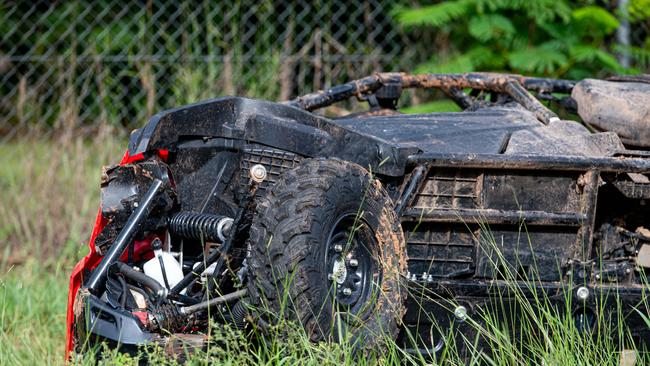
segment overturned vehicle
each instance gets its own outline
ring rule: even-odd
[[[160,344],[172,353],[187,346],[202,347],[209,341],[207,332],[210,322],[263,331],[284,317],[301,324],[312,341],[350,339],[361,347],[376,346],[383,334],[398,341],[409,352],[437,352],[444,349],[447,330],[472,339],[475,329],[468,323],[498,295],[501,305],[516,307],[511,283],[526,283],[524,295],[534,297],[543,292],[551,304],[567,309],[581,330],[589,331],[597,313],[608,312],[623,320],[633,342],[649,341],[645,292],[650,264],[650,151],[650,85],[644,76],[578,82],[485,73],[455,75],[382,73],[281,103],[234,97],[219,98],[162,112],[132,134],[126,153],[119,164],[105,169],[102,176],[102,201],[86,256],[75,266],[70,283],[67,320],[67,351],[82,351],[83,345],[107,342],[128,349],[147,344]],[[410,115],[398,112],[398,98],[406,88],[438,89],[457,103],[464,111]],[[314,111],[354,97],[369,104],[369,111],[328,118]],[[561,119],[548,105],[559,111],[580,121]],[[517,318],[517,309],[505,312]]]

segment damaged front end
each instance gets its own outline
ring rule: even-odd
[[[186,348],[202,348],[206,337],[201,333],[208,325],[208,307],[221,305],[230,309],[227,317],[218,320],[241,326],[245,314],[239,300],[246,294],[245,290],[237,290],[241,285],[237,276],[214,276],[215,272],[228,274],[227,268],[233,258],[226,258],[225,254],[247,205],[234,218],[212,214],[181,211],[171,171],[165,162],[165,152],[147,158],[143,156],[132,158],[127,154],[120,165],[105,169],[102,175],[102,202],[90,243],[90,253],[76,265],[71,278],[68,314],[67,354],[74,350],[81,351],[99,343],[105,343],[128,352],[135,352],[139,346],[156,344],[175,354]],[[218,281],[220,289],[229,288],[233,292],[223,296],[208,294],[208,289],[216,288]],[[184,241],[194,244],[200,242],[204,250],[183,251]],[[253,183],[247,196],[254,194],[257,183]]]

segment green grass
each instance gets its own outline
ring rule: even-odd
[[[31,259],[22,265],[3,268],[0,273],[0,364],[9,365],[60,364],[63,356],[65,335],[64,330],[67,293],[67,278],[70,267],[66,264],[44,264],[35,259]]]
[[[103,131],[91,141],[63,136],[54,140],[37,140],[0,143],[0,365],[25,364],[60,364],[63,358],[65,334],[65,314],[69,274],[75,262],[87,253],[86,245],[98,205],[101,166],[119,159],[125,140],[111,137],[110,131]]]
[[[113,137],[110,130],[103,130],[90,140],[65,136],[52,140],[24,140],[20,142],[0,142],[0,242],[7,243],[0,248],[0,260],[4,265],[21,263],[35,254],[38,258],[61,259],[75,259],[84,255],[81,244],[87,241],[99,203],[99,184],[102,166],[118,162],[125,150],[126,140]]]
[[[120,160],[127,139],[110,137],[111,133],[104,133],[89,141],[73,138],[13,142],[0,145],[0,257],[0,365],[62,364],[65,336],[64,331],[68,276],[74,263],[87,252],[86,244],[98,205],[100,167]],[[498,312],[481,312],[466,322],[492,344],[494,352],[490,355],[472,347],[476,339],[446,336],[448,344],[466,342],[470,347],[469,362],[496,365],[509,365],[539,363],[550,365],[619,364],[620,348],[632,348],[624,331],[616,333],[614,337],[588,337],[576,330],[572,316],[550,306],[545,295],[530,300],[521,295],[527,284],[509,281],[510,291],[526,316],[519,325],[504,321]],[[199,352],[190,357],[189,364],[333,365],[372,364],[395,365],[424,363],[423,359],[405,354],[393,343],[374,353],[362,355],[353,353],[349,344],[313,344],[299,327],[289,323],[283,323],[264,336],[260,335],[252,341],[240,332],[215,326],[210,330],[215,342],[206,352]],[[101,364],[137,364],[138,359],[107,350]],[[443,354],[437,356],[435,363],[447,365],[463,364],[453,345]],[[162,352],[153,351],[146,355],[152,363],[176,364],[174,360],[164,356]],[[603,329],[613,329],[621,320],[606,318],[606,314],[597,314],[597,323]],[[80,364],[93,364],[99,362],[91,355],[75,360]],[[497,248],[494,238],[476,238]],[[643,358],[638,360],[637,366],[650,360]],[[493,300],[497,305],[504,299],[498,297]],[[513,274],[504,273],[507,280]],[[443,306],[454,307],[453,302]]]

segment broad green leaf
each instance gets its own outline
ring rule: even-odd
[[[442,60],[434,57],[429,62],[419,65],[414,71],[418,73],[459,73],[470,72],[479,69],[487,69],[494,70],[503,68],[505,61],[503,55],[496,53],[488,47],[479,46],[472,49],[463,54],[458,55]]]
[[[628,12],[629,16],[632,21],[641,21],[646,20],[650,18],[650,0],[631,0],[628,6]]]
[[[598,49],[590,45],[580,44],[582,45],[575,45],[569,49],[569,53],[570,57],[579,62],[592,62],[597,57],[596,54]]]
[[[608,67],[617,72],[623,72],[624,68],[614,56],[601,49],[598,49],[596,54],[596,58],[604,65]]]
[[[569,49],[569,56],[575,61],[579,63],[596,63],[617,72],[625,72],[625,70],[614,56],[602,49],[589,45],[575,45]]]
[[[558,19],[564,23],[568,22],[571,16],[571,9],[566,0],[478,0],[476,6],[477,12],[482,13],[487,11],[492,12],[500,10],[515,10],[524,12],[527,18],[536,23],[540,24]]]

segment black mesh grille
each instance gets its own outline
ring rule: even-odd
[[[473,273],[476,252],[476,248],[474,239],[479,232],[469,232],[467,228],[462,225],[452,225],[420,224],[417,229],[408,225],[405,228],[407,239],[407,249],[409,260],[408,268],[411,273],[420,276],[425,273],[434,277],[452,277],[465,276]]]
[[[294,168],[300,162],[301,157],[293,153],[274,149],[245,149],[240,164],[240,177],[242,186],[248,186],[250,183],[249,171],[251,166],[258,164],[263,165],[267,171],[267,177],[260,187],[263,190],[276,183],[280,175],[285,171]]]
[[[441,170],[432,172],[425,182],[422,188],[415,198],[413,208],[432,209],[455,209],[476,208],[480,208],[480,188],[482,183],[480,177],[479,172],[456,170],[458,171]]]

